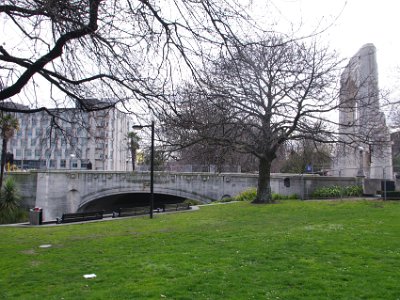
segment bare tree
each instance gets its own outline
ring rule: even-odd
[[[2,37],[0,48],[0,101],[11,100],[27,105],[28,108],[1,106],[1,111],[32,112],[44,110],[51,114],[47,107],[64,107],[73,104],[86,111],[101,110],[123,103],[125,110],[133,111],[132,100],[136,103],[142,102],[146,104],[162,96],[171,85],[171,78],[176,76],[179,71],[188,74],[196,70],[194,57],[205,54],[201,50],[205,44],[208,48],[221,44],[221,30],[216,34],[215,24],[228,24],[232,19],[241,17],[241,10],[239,5],[233,1],[202,1],[196,2],[189,0],[167,1],[158,5],[156,1],[146,0],[113,0],[109,1],[93,0],[6,0],[0,2],[0,21],[6,35]],[[100,105],[92,99],[102,100]]]
[[[287,151],[287,157],[281,169],[282,172],[287,173],[317,173],[323,175],[331,169],[332,162],[333,152],[331,145],[310,140],[303,139],[298,141],[290,142],[286,145]]]
[[[339,63],[335,55],[324,48],[319,48],[315,41],[303,40],[294,40],[278,34],[271,34],[261,41],[239,42],[235,39],[223,54],[204,71],[203,85],[172,99],[161,108],[166,124],[163,128],[178,127],[180,139],[175,139],[176,145],[185,144],[206,140],[211,143],[233,147],[239,152],[250,153],[259,159],[259,177],[256,203],[272,203],[270,184],[271,167],[281,146],[289,140],[306,139],[324,141],[328,137],[332,138],[332,132],[324,118],[324,114],[336,108],[336,98],[331,96],[337,82],[337,74]]]

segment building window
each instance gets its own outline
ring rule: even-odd
[[[58,149],[54,151],[54,156],[59,158],[60,156],[61,158],[61,151],[62,150]]]
[[[35,149],[35,155],[36,157],[40,157],[41,155],[41,150],[39,149]]]
[[[88,161],[86,161],[82,160],[81,163],[81,169],[87,169],[88,163]]]
[[[31,149],[26,149],[25,152],[25,157],[31,157],[32,153]]]
[[[51,157],[51,151],[52,153],[51,149],[46,149],[45,152],[45,157],[47,158]]]
[[[61,160],[60,163],[60,168],[66,168],[66,160]]]
[[[54,159],[50,160],[50,168],[56,168],[56,160],[52,160]]]
[[[22,152],[21,149],[16,149],[16,157],[20,157],[19,158],[22,156]]]

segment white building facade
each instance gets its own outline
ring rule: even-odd
[[[16,167],[20,169],[87,169],[113,171],[123,171],[127,170],[128,151],[127,146],[127,136],[130,124],[127,115],[115,108],[90,112],[83,112],[76,108],[50,110],[50,114],[43,112],[28,114],[16,113],[15,117],[19,120],[19,129],[8,143],[7,152],[12,153]]]

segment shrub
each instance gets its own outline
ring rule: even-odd
[[[334,198],[343,196],[348,197],[350,197],[361,196],[363,191],[361,186],[356,185],[340,187],[341,186],[334,186],[326,187],[322,187],[315,189],[311,196],[313,198]]]
[[[0,210],[5,210],[12,211],[16,210],[19,206],[20,197],[14,179],[11,177],[7,177],[7,179],[5,180],[3,188],[0,195]]]
[[[0,224],[8,224],[26,222],[28,221],[28,211],[25,210],[21,208],[16,209],[12,211],[6,210],[0,210]]]
[[[255,200],[257,192],[256,188],[251,188],[242,192],[233,198],[232,200],[237,201],[251,201]],[[283,195],[276,193],[272,193],[272,198],[274,201],[277,200],[284,200],[295,199],[299,199],[298,195],[297,194],[287,195]]]
[[[191,199],[188,199],[184,200],[184,203],[190,205],[190,206],[194,206],[203,204],[202,202],[197,200]]]
[[[347,196],[362,196],[363,192],[363,190],[362,186],[354,185],[352,186],[348,186],[344,187],[344,194]]]
[[[233,198],[236,201],[251,201],[255,200],[257,192],[256,188],[250,188],[246,190],[237,195]]]
[[[28,212],[24,210],[19,207],[20,198],[15,181],[12,177],[7,177],[4,183],[4,185],[0,195],[0,223],[3,224],[15,223],[25,221],[27,221],[28,217]]]
[[[236,198],[229,197],[225,197],[215,202],[221,203],[225,203],[234,201],[238,201],[234,199]]]

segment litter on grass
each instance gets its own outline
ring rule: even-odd
[[[86,274],[82,276],[86,279],[89,279],[96,278],[96,274]]]

